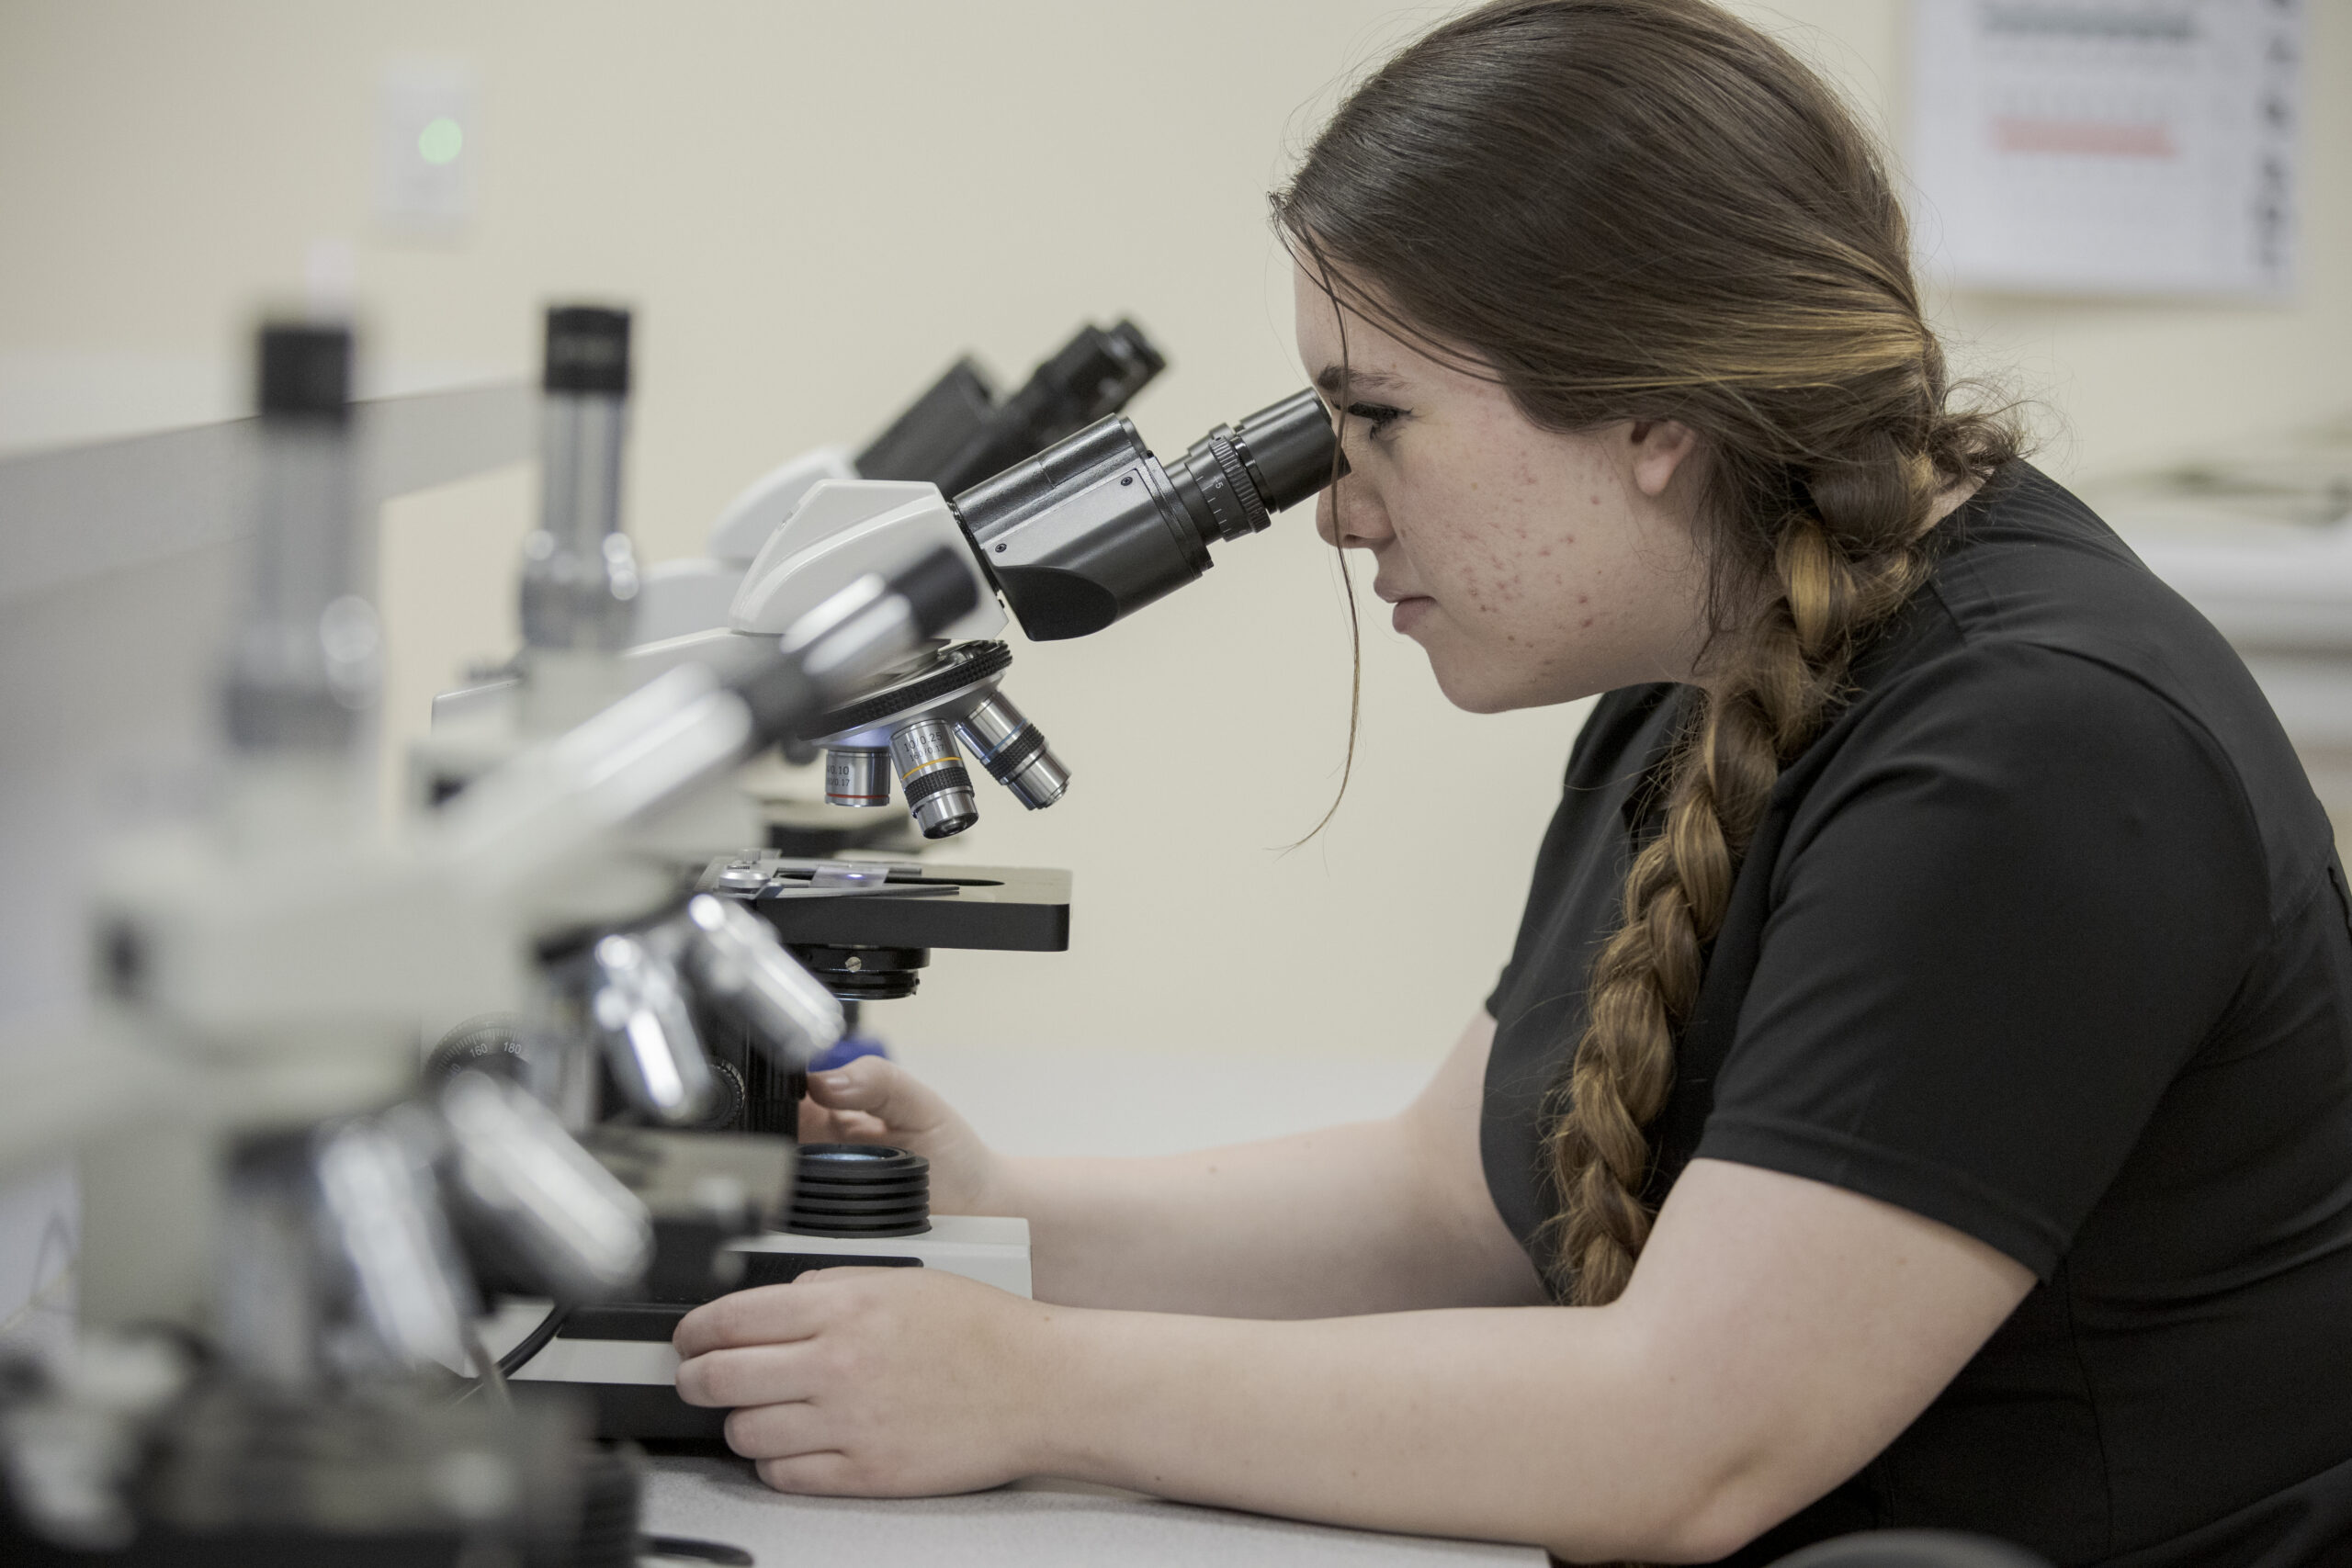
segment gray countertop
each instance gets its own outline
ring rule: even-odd
[[[652,1460],[644,1509],[646,1531],[717,1541],[748,1550],[761,1568],[809,1565],[926,1563],[1028,1568],[1102,1568],[1102,1564],[1225,1565],[1235,1563],[1433,1568],[1440,1564],[1544,1564],[1540,1549],[1362,1532],[1178,1504],[1079,1483],[1041,1481],[962,1496],[887,1501],[786,1496],[764,1488],[745,1461],[666,1456]]]

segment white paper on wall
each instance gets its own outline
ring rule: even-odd
[[[1911,164],[1920,250],[1930,266],[1956,287],[2023,292],[2277,296],[2292,288],[2300,70],[2304,26],[2302,0],[1914,0]]]

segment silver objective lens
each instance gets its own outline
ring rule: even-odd
[[[1041,809],[1057,802],[1067,792],[1069,772],[1053,753],[1041,732],[1001,691],[990,691],[954,721],[955,732],[971,756],[1028,810]]]
[[[652,1225],[641,1201],[567,1134],[550,1112],[522,1089],[479,1071],[456,1074],[441,1096],[441,1111],[456,1156],[457,1196],[501,1241],[519,1253],[532,1276],[555,1296],[571,1301],[606,1299],[636,1282],[651,1258]]]
[[[864,808],[887,807],[892,799],[892,759],[886,732],[877,730],[851,739],[872,744],[849,744],[827,748],[825,764],[825,798],[830,805]]]
[[[679,979],[670,960],[633,937],[613,934],[599,941],[593,951],[594,980],[588,1005],[591,1021],[622,1089],[639,1108],[671,1124],[693,1122],[707,1110],[716,1089],[707,1057],[695,1031]]]
[[[754,1042],[778,1066],[796,1071],[840,1040],[845,1030],[841,1003],[782,948],[772,927],[740,905],[704,893],[689,900],[685,918],[695,933],[690,949],[690,969],[707,996],[723,1002],[749,1026]]]
[[[978,822],[977,803],[970,780],[948,724],[935,717],[921,717],[899,726],[892,734],[891,750],[903,787],[908,807],[925,838],[940,839],[962,832]]]
[[[315,1174],[327,1228],[346,1260],[356,1305],[382,1347],[408,1365],[462,1364],[467,1320],[479,1308],[448,1233],[428,1165],[390,1129],[370,1122],[353,1122],[322,1134],[314,1154]]]

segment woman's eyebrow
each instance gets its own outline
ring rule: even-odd
[[[1366,393],[1396,393],[1404,390],[1406,384],[1402,378],[1382,371],[1360,369],[1351,371],[1337,363],[1325,367],[1315,378],[1315,386],[1329,398],[1338,400]]]

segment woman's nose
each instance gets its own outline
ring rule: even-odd
[[[1317,500],[1316,525],[1319,536],[1336,547],[1369,547],[1385,538],[1387,532],[1377,503],[1366,493],[1362,482],[1351,475],[1321,491]]]

